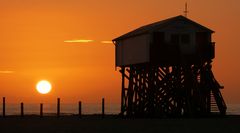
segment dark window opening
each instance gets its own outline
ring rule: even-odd
[[[188,34],[182,34],[181,37],[181,43],[185,44],[189,44],[190,42],[190,35]]]
[[[155,32],[154,35],[154,43],[157,45],[163,45],[165,42],[165,36],[164,32]]]
[[[171,37],[171,41],[170,41],[172,45],[179,45],[180,41],[179,34],[172,34]]]

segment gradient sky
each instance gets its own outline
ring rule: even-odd
[[[81,100],[86,103],[95,103],[100,102],[101,98],[105,97],[107,102],[116,103],[120,103],[120,98],[121,78],[119,72],[115,71],[114,50],[114,45],[108,42],[113,39],[140,26],[182,14],[186,0],[83,0],[0,0],[0,97],[7,96],[7,101],[12,103],[25,102],[55,102],[57,97],[61,97],[64,102],[71,103]],[[240,27],[240,0],[187,0],[190,12],[189,18],[216,31],[212,40],[216,42],[216,57],[213,62],[213,70],[216,78],[225,88],[222,92],[227,103],[240,103],[240,81],[238,68],[240,68],[240,39],[239,35]],[[42,79],[49,80],[53,86],[52,92],[46,95],[39,94],[35,89],[36,82]]]

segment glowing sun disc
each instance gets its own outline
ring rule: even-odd
[[[42,94],[46,94],[50,92],[51,90],[51,86],[50,82],[49,82],[45,80],[41,80],[43,81],[39,81],[36,86],[37,91]]]

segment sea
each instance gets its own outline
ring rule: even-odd
[[[90,115],[91,114],[101,114],[102,110],[102,106],[101,104],[89,103],[87,104],[82,104],[82,114]],[[61,115],[62,114],[67,115],[71,115],[78,114],[79,112],[79,107],[78,103],[76,104],[66,104],[61,103],[60,108]],[[39,115],[40,113],[40,104],[38,103],[32,103],[30,104],[24,103],[24,115]],[[20,103],[18,104],[13,103],[9,103],[5,105],[5,114],[8,115],[20,115],[21,113],[21,107]],[[56,114],[57,110],[57,104],[53,103],[49,103],[49,104],[44,103],[43,106],[43,114],[46,115],[52,115]],[[120,110],[120,104],[105,104],[105,114],[119,114]],[[2,115],[2,107],[0,104],[0,115]]]
[[[82,114],[90,115],[93,114],[101,114],[102,109],[102,105],[100,104],[88,103],[90,104],[82,104]],[[60,106],[60,110],[61,114],[67,115],[71,115],[78,114],[79,109],[78,104],[61,104]],[[36,104],[32,103],[33,104],[26,104],[28,103],[24,104],[24,114],[27,115],[39,115],[40,113],[40,104]],[[21,109],[20,104],[14,104],[8,103],[10,104],[6,104],[6,109],[5,114],[8,115],[20,115],[21,112],[20,111]],[[43,107],[43,114],[46,115],[52,115],[56,114],[57,110],[57,105],[55,104],[44,104]],[[120,110],[120,104],[106,104],[105,107],[105,113],[108,114],[119,114]],[[240,115],[240,104],[227,104],[227,114],[230,115]],[[2,115],[2,106],[0,106],[0,115]]]

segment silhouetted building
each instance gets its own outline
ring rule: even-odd
[[[141,27],[117,38],[113,40],[115,46],[116,58],[115,56],[116,66],[121,68],[122,78],[121,114],[125,116],[144,116],[184,116],[209,115],[214,113],[218,113],[224,115],[226,112],[226,106],[221,94],[220,89],[223,88],[215,79],[211,69],[211,62],[215,55],[215,43],[211,40],[211,34],[215,32],[183,16],[177,16],[165,20]]]

